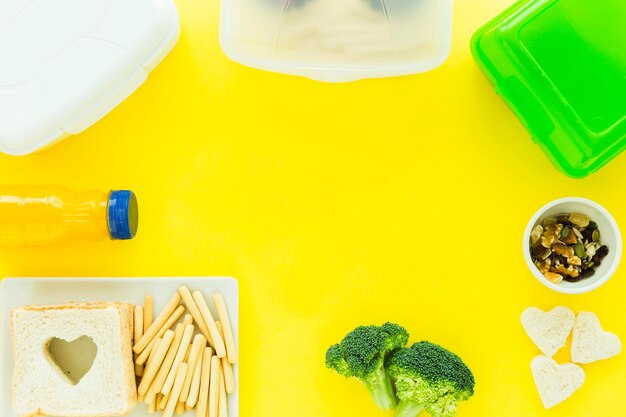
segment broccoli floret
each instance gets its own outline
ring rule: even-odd
[[[379,407],[385,410],[392,410],[396,405],[396,400],[390,380],[384,368],[385,361],[390,353],[394,350],[405,346],[409,336],[406,330],[401,326],[391,323],[387,323],[382,326],[361,326],[348,333],[341,342],[330,347],[326,354],[326,366],[347,378],[354,377],[364,384]]]
[[[408,348],[397,350],[390,357],[387,363],[387,371],[394,382],[399,403],[396,417],[415,417],[424,409],[434,417],[454,417],[457,412],[458,403],[468,399],[473,395],[475,382],[472,372],[457,355],[433,343],[422,341]]]

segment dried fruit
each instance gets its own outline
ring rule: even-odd
[[[550,259],[546,259],[546,260],[537,261],[535,264],[539,270],[543,273],[549,272],[551,265],[551,261]]]
[[[544,228],[547,228],[548,226],[552,226],[557,224],[557,218],[555,217],[547,217],[543,219],[542,224]]]
[[[554,284],[557,284],[563,281],[563,276],[559,274],[552,272],[546,272],[544,275],[548,281]]]
[[[581,266],[582,265],[582,261],[580,257],[576,256],[575,256],[568,258],[567,262],[571,265]]]
[[[532,229],[531,234],[531,243],[534,247],[537,244],[543,233],[543,228],[541,225],[537,225]]]
[[[562,237],[561,241],[567,245],[571,245],[574,244],[578,242],[578,238],[574,232],[575,228],[574,227],[570,228],[566,226],[565,226],[563,230],[567,229],[568,231],[564,238]],[[563,231],[562,234],[563,235]]]
[[[601,262],[608,254],[609,250],[607,246],[600,243],[601,235],[597,223],[593,222],[589,216],[581,213],[570,213],[544,218],[541,223],[532,228],[530,239],[531,245],[531,258],[538,269],[550,282],[557,283],[564,281],[575,282],[593,276],[596,268],[600,266]]]
[[[573,257],[574,255],[574,248],[566,245],[565,244],[560,242],[557,242],[552,245],[551,249],[556,253],[567,258]]]
[[[579,213],[571,213],[569,217],[569,221],[575,226],[576,226],[580,228],[584,228],[588,226],[591,220],[591,218],[587,215]]]
[[[551,249],[543,247],[542,245],[538,245],[532,249],[532,257],[536,259],[543,259],[541,260],[548,258],[552,253]]]

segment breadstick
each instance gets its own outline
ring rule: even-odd
[[[145,401],[145,396],[139,395],[138,393],[137,398],[137,403],[140,403]]]
[[[154,344],[153,345],[148,359],[146,363],[147,364],[149,364],[153,359],[155,354],[158,349],[158,347],[160,344],[162,340],[160,337],[156,339]]]
[[[233,333],[224,298],[221,294],[217,293],[212,297],[223,329],[228,361],[232,364],[237,362],[237,351]]]
[[[175,409],[176,415],[180,415],[179,416],[184,414],[186,410],[185,409],[185,403],[181,402],[178,402]],[[188,373],[189,375],[189,372]]]
[[[226,350],[224,342],[220,336],[215,324],[215,322],[204,297],[200,291],[196,291],[193,293],[193,297],[196,302],[199,309],[206,324],[207,324],[213,345],[212,345],[218,357],[222,357],[226,356]]]
[[[213,355],[213,351],[211,347],[204,348],[203,356],[201,376],[200,388],[196,411],[196,417],[206,417],[208,406],[208,400],[210,389],[211,364]]]
[[[172,342],[174,337],[174,332],[170,330],[167,330],[164,335],[152,360],[146,368],[142,379],[138,388],[138,393],[144,396],[147,392],[163,361]]]
[[[142,332],[140,337],[147,331],[152,324],[154,320],[154,300],[152,296],[148,295],[144,296],[143,317],[143,327]],[[144,365],[136,365],[136,368],[139,367],[141,371],[137,373],[137,376],[142,377],[144,369]],[[148,403],[148,411],[150,412],[151,403]],[[138,360],[138,355],[139,354],[135,353],[135,360]],[[153,413],[157,412],[156,411],[156,405],[154,405]],[[135,339],[135,344],[140,339]]]
[[[199,395],[200,383],[205,349],[203,348],[196,362],[196,366],[193,375],[189,393],[187,398],[186,405],[187,409],[193,409],[197,403]]]
[[[139,402],[143,402],[147,405],[151,405],[151,404],[156,402],[156,400],[157,394],[150,389],[149,389],[142,401],[139,401],[139,398],[138,401]]]
[[[162,364],[149,389],[149,393],[159,393],[164,383],[167,376],[172,368],[176,356],[181,344],[184,335],[185,325],[180,323],[176,327],[173,341],[169,348],[166,356]]]
[[[163,417],[172,417],[176,407],[179,402],[178,399],[180,395],[185,378],[188,371],[188,367],[186,363],[181,363],[178,367],[176,374],[175,381],[172,389],[171,394],[164,411]]]
[[[134,313],[134,344],[142,337],[144,329],[144,309],[140,306],[135,306]],[[135,364],[135,373],[137,377],[141,377],[143,374],[143,366]],[[135,352],[135,359],[137,359],[137,355]]]
[[[153,296],[147,295],[144,299],[144,305],[143,309],[144,319],[143,330],[142,334],[146,332],[152,324],[154,320],[154,305]]]
[[[161,399],[159,402],[158,406],[159,410],[164,410],[166,406],[168,401],[169,401],[170,395],[165,395],[161,394]]]
[[[212,344],[212,340],[210,335],[209,330],[193,297],[188,287],[186,286],[181,286],[178,291],[184,303],[193,317],[199,328],[201,333],[206,337],[210,344]]]
[[[167,320],[161,329],[156,332],[158,332],[156,336],[160,337],[175,324],[185,311],[185,306],[179,306],[174,312]],[[150,344],[153,342],[149,342],[148,346],[146,348],[139,356],[136,362],[139,364],[143,364],[146,359],[146,350],[150,349]]]
[[[227,396],[225,386],[225,380],[223,372],[220,375],[220,388],[218,408],[219,408],[218,417],[228,417],[228,411]]]
[[[185,356],[188,351],[190,347],[190,343],[193,336],[194,329],[194,325],[186,325],[180,345],[176,354],[170,370],[162,384],[160,388],[160,392],[165,395],[169,395],[173,386],[176,375],[177,370],[180,364],[183,363]]]
[[[208,417],[218,417],[219,399],[220,384],[221,364],[220,366],[221,361],[217,356],[213,356],[211,360],[211,371],[210,386],[208,406]]]
[[[207,342],[205,337],[201,333],[195,336],[190,352],[188,360],[186,361],[188,365],[190,370],[187,374],[181,393],[180,401],[186,402],[189,394],[189,390],[190,390],[194,372],[199,357],[202,353]]]
[[[157,405],[156,401],[148,405],[148,409],[147,410],[148,414],[155,414],[157,410]]]
[[[135,353],[141,353],[158,334],[160,330],[177,309],[181,300],[180,294],[176,292],[169,301],[166,306],[161,312],[150,326],[144,333],[140,340],[136,342],[133,348]]]
[[[222,370],[224,375],[225,383],[225,388],[227,393],[230,394],[234,393],[236,389],[234,373],[233,366],[226,358],[222,358]],[[223,336],[223,328],[220,321],[216,321],[216,325],[221,335]]]
[[[193,324],[193,316],[192,318],[191,314],[186,314],[184,318],[183,323],[184,325]]]

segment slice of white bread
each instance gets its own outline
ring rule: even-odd
[[[535,307],[529,307],[521,314],[521,322],[524,329],[528,335],[544,355],[548,357],[552,357],[565,345],[575,321],[575,315],[571,309],[562,306],[556,307],[546,313]]]
[[[136,404],[137,399],[132,350],[133,305],[124,303],[85,303],[48,306],[32,306],[16,309],[11,312],[11,323],[14,365],[12,392],[12,407],[20,417],[33,416],[57,416],[90,417],[119,416],[129,413]],[[54,337],[70,342],[82,336],[89,336],[98,348],[91,368],[76,385],[56,365],[48,351],[48,345]]]
[[[540,354],[531,361],[531,371],[541,399],[544,406],[547,409],[554,407],[567,399],[584,384],[585,374],[583,370],[580,366],[570,363],[559,365],[553,359]]]
[[[615,356],[621,352],[621,342],[618,336],[609,332],[605,332],[602,328],[598,318],[594,313],[586,312],[580,312],[576,320],[573,330],[571,349],[571,357],[573,362],[582,364],[586,364],[605,359]]]

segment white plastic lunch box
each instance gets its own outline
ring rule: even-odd
[[[0,151],[12,155],[24,155],[46,147],[69,135],[80,133],[103,117],[135,91],[176,44],[180,30],[177,9],[171,0],[0,0]]]
[[[428,71],[441,65],[448,57],[451,46],[452,18],[452,0],[222,0],[221,29],[221,42],[223,50],[231,59],[245,65],[271,71],[304,76],[322,81],[341,82],[369,78],[405,75]]]

